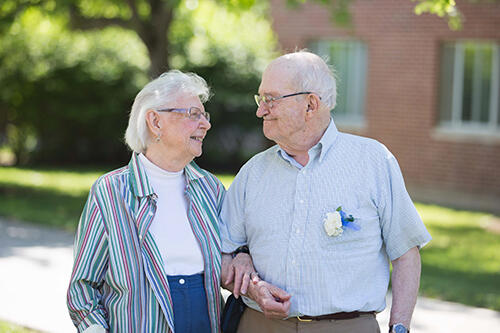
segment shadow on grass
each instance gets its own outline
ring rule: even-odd
[[[500,273],[488,273],[466,272],[449,269],[445,269],[432,265],[426,264],[424,260],[422,267],[422,277],[420,286],[420,290],[423,295],[460,303],[493,309],[500,312],[500,291],[499,289]]]
[[[37,189],[32,187],[28,187],[7,185],[0,186],[0,215],[9,218],[37,223],[47,226],[59,227],[69,231],[75,231],[78,224],[79,218],[85,204],[87,194],[78,196],[71,196],[54,191]]]
[[[500,311],[500,235],[494,234],[483,229],[477,225],[433,225],[429,228],[434,240],[422,250],[422,274],[420,290],[423,295],[475,306],[484,307]]]

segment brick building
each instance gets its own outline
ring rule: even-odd
[[[462,31],[450,31],[445,20],[432,15],[415,16],[413,9],[416,3],[409,0],[352,0],[350,6],[351,24],[348,28],[334,25],[328,7],[309,2],[296,8],[288,8],[285,0],[271,0],[271,13],[274,28],[283,52],[306,47],[329,58],[336,71],[338,82],[338,104],[333,114],[340,130],[374,138],[385,144],[397,157],[412,197],[417,200],[460,207],[500,212],[500,3],[471,4],[463,1],[457,3],[466,18]]]

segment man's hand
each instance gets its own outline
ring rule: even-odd
[[[227,254],[223,254],[222,261],[222,275],[223,287],[232,291],[235,297],[238,298],[240,294],[247,294],[249,284],[251,279],[255,284],[259,281],[257,272],[256,272],[250,255],[243,253],[238,253],[235,258],[231,258],[231,256]]]
[[[265,281],[261,280],[260,281],[250,284],[248,296],[256,302],[257,302],[266,318],[273,319],[282,319],[288,317],[291,303],[290,301],[291,295],[279,288]]]

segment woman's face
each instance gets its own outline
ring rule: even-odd
[[[177,159],[185,159],[189,161],[195,157],[199,157],[202,153],[202,146],[203,140],[207,132],[211,127],[210,123],[203,115],[197,120],[189,118],[187,113],[169,112],[158,112],[161,137],[160,142],[165,154]],[[198,96],[181,96],[171,103],[164,105],[159,109],[173,108],[188,109],[195,106],[203,111],[206,111]],[[152,142],[153,145],[158,144],[157,142]]]

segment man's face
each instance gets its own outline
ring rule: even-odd
[[[257,108],[256,116],[263,119],[263,131],[265,136],[276,143],[285,145],[294,144],[294,139],[302,137],[296,135],[305,129],[305,115],[307,107],[307,102],[306,95],[301,95],[280,99],[272,102],[272,108],[263,103]],[[277,97],[298,92],[298,88],[293,86],[292,73],[285,64],[282,63],[270,64],[263,74],[261,83],[259,89],[259,95],[270,97]]]

